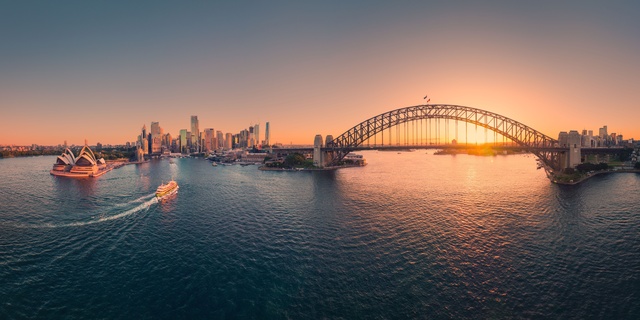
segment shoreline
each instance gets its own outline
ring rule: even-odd
[[[580,177],[577,181],[570,182],[558,181],[550,178],[551,182],[555,184],[562,185],[576,185],[581,183],[595,176],[600,175],[608,174],[621,173],[639,173],[640,175],[640,169],[622,169],[618,170],[614,170],[600,171]]]
[[[337,166],[320,168],[272,168],[264,166],[260,166],[257,170],[264,171],[317,171],[332,171],[343,168],[362,167],[364,167],[361,165],[345,165],[341,166]]]

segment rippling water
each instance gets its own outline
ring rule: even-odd
[[[312,318],[620,318],[638,319],[640,308],[640,174],[615,174],[595,177],[579,186],[560,186],[549,183],[532,156],[438,156],[417,152],[365,152],[369,166],[329,172],[260,172],[253,166],[213,166],[201,159],[181,159],[126,166],[96,179],[75,180],[47,174],[56,157],[0,159],[0,318],[271,318],[307,319]],[[156,187],[173,177],[180,185],[179,193],[166,202],[157,203],[152,195]]]

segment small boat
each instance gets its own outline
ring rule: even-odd
[[[214,166],[214,167],[219,165],[215,162],[212,162],[212,166]]]
[[[160,202],[162,200],[166,197],[173,194],[177,193],[177,192],[179,188],[178,183],[173,180],[172,180],[167,183],[159,186],[156,191],[156,196]]]

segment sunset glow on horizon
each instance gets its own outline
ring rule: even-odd
[[[595,3],[579,2],[487,3],[334,1],[312,3],[282,2],[257,2],[249,5],[232,2],[175,3],[140,2],[4,3],[0,21],[3,48],[0,79],[0,145],[46,145],[95,143],[118,144],[135,141],[142,127],[155,121],[175,138],[181,129],[189,129],[190,115],[198,115],[201,130],[206,128],[235,133],[256,123],[270,122],[272,143],[312,144],[315,134],[337,136],[364,120],[394,109],[422,104],[427,93],[433,104],[451,104],[478,108],[509,117],[557,139],[558,131],[595,130],[606,124],[610,131],[639,140],[637,85],[640,81],[640,21],[637,17],[640,7],[636,2]]]

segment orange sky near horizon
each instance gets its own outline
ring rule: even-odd
[[[345,4],[287,6],[260,14],[241,6],[219,11],[207,7],[201,14],[188,8],[173,20],[148,18],[142,23],[135,10],[121,22],[129,32],[127,38],[103,26],[120,12],[104,16],[84,7],[90,13],[99,15],[101,24],[83,20],[59,27],[60,46],[37,52],[43,31],[3,31],[8,38],[6,45],[17,45],[0,64],[7,71],[0,74],[0,145],[33,145],[82,144],[85,138],[91,143],[116,144],[135,141],[141,127],[155,121],[175,137],[181,129],[190,129],[190,115],[198,115],[201,127],[235,133],[258,122],[264,139],[264,122],[270,122],[272,143],[312,144],[315,134],[336,136],[362,121],[386,111],[424,103],[423,96],[428,93],[431,103],[465,105],[505,115],[557,139],[558,131],[596,130],[603,125],[626,138],[640,139],[636,94],[640,76],[640,38],[640,25],[625,5],[606,7],[585,3],[576,10],[568,4],[539,4],[492,6],[442,4],[423,8],[424,4],[367,5]],[[241,27],[234,20],[209,22],[217,14],[250,15],[257,20]],[[61,18],[62,13],[41,10],[44,21]],[[86,26],[87,33],[75,30]]]

